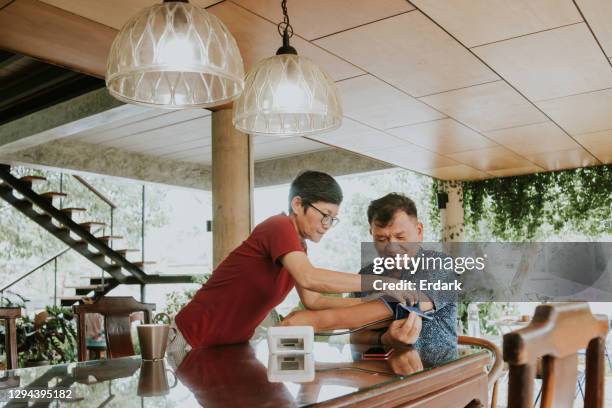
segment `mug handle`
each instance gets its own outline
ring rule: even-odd
[[[170,388],[174,388],[178,383],[178,379],[176,375],[172,369],[168,368],[167,367],[166,371],[172,374],[173,380],[174,378],[173,383],[170,387]]]
[[[160,318],[166,317],[168,321],[168,324],[171,325],[172,321],[172,319],[168,314],[164,312],[159,312],[161,313],[157,313],[152,319],[152,323],[156,323],[159,317]]]
[[[168,325],[170,325],[170,330],[173,332],[174,336],[168,343],[168,344],[172,344],[177,337],[178,333],[178,330],[174,327],[171,326],[173,320],[168,314],[164,312],[159,312],[161,313],[158,313],[153,317],[152,322],[156,322],[158,318],[161,318],[166,317],[168,321]]]

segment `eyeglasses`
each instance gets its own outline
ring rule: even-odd
[[[307,206],[311,207],[321,214],[323,217],[321,220],[322,225],[326,227],[331,227],[329,228],[336,226],[339,222],[340,221],[338,218],[330,216],[331,215],[326,214],[312,204],[308,203]]]

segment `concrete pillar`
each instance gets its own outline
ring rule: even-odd
[[[440,191],[447,194],[448,200],[445,205],[440,211],[440,222],[442,230],[441,232],[442,242],[464,242],[464,221],[463,192],[462,183],[458,181],[442,181],[440,184]]]
[[[215,267],[236,247],[249,235],[253,224],[253,179],[254,169],[253,160],[252,137],[236,130],[232,124],[232,109],[223,109],[212,113],[212,192],[213,214],[213,266]]]

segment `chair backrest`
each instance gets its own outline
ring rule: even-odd
[[[0,320],[4,320],[5,328],[5,340],[6,362],[6,369],[14,369],[18,368],[18,347],[16,335],[16,319],[21,316],[21,308],[0,308]],[[0,380],[0,389],[2,389],[2,384]]]
[[[586,347],[586,384],[584,408],[603,407],[604,376],[605,372],[604,359],[605,340],[608,332],[608,320],[606,316],[592,314],[587,303],[576,302],[539,305],[536,309],[535,314],[529,326],[504,335],[503,342],[503,358],[509,365],[508,408],[533,406],[533,387],[538,357],[542,362],[542,392],[541,407],[571,407],[574,400],[577,376],[578,352]]]
[[[495,408],[497,403],[498,381],[502,373],[503,366],[502,353],[500,349],[493,343],[485,339],[468,336],[458,336],[458,344],[473,346],[484,348],[491,352],[493,360],[491,367],[488,373],[488,388],[491,392],[490,404],[489,408]]]
[[[78,357],[79,361],[84,361],[87,357],[85,327],[85,315],[88,313],[96,313],[101,314],[104,318],[105,335],[107,346],[107,354],[108,358],[115,358],[134,355],[134,350],[131,337],[131,329],[130,314],[137,312],[144,312],[144,323],[150,323],[153,317],[153,312],[155,309],[155,304],[137,302],[133,297],[101,297],[96,302],[89,304],[82,304],[73,306],[73,311],[78,317],[77,333],[78,333],[79,344]]]

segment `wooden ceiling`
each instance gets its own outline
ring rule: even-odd
[[[345,120],[339,131],[293,142],[307,149],[315,148],[317,142],[342,148],[442,179],[481,179],[612,163],[612,1],[606,0],[288,0],[288,8],[296,34],[292,43],[300,54],[310,57],[326,69],[336,81],[343,100]],[[56,36],[47,45],[55,53],[70,55],[80,46],[83,56],[95,50],[95,58],[104,58],[102,50],[110,46],[108,30],[115,32],[136,10],[156,2],[151,0],[17,0],[0,11],[0,47],[16,46],[2,39],[8,14],[15,20],[19,7],[47,8],[70,13],[91,22],[90,29],[97,30],[96,43],[88,48]],[[280,2],[276,0],[193,0],[223,20],[237,39],[247,70],[256,62],[273,54],[279,45],[276,23],[280,20]],[[156,153],[158,140],[154,136],[144,141],[151,153]],[[103,75],[103,66],[86,65],[92,74]],[[186,146],[197,145],[196,141],[180,140]],[[74,27],[85,27],[85,22],[71,22]],[[290,146],[278,143],[278,153]],[[60,61],[69,65],[72,59],[65,57]],[[190,160],[188,152],[178,158]],[[34,30],[46,31],[44,27],[30,27]],[[163,121],[164,115],[154,118]]]

